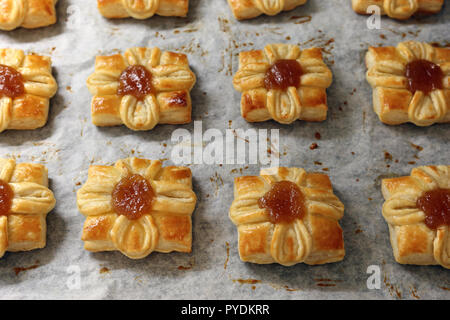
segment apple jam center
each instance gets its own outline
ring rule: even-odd
[[[429,191],[425,192],[422,196],[418,198],[416,203],[418,208],[424,212],[426,216],[425,220],[425,224],[431,229],[436,229],[443,225],[450,225],[450,189],[436,189]]]
[[[258,200],[258,207],[267,209],[269,214],[269,218],[272,223],[289,223],[296,219],[302,219],[305,214],[305,199],[303,194],[299,187],[295,183],[288,181],[279,181],[281,182],[276,182],[266,194]]]
[[[14,196],[14,193],[10,185],[2,180],[0,180],[0,216],[4,216],[9,214],[12,204],[12,200]]]
[[[303,71],[300,65],[296,60],[291,60],[288,59],[284,60],[278,60],[266,71],[264,79],[265,88],[268,90],[275,89],[285,90],[289,87],[294,87],[298,88],[300,84],[300,78],[303,73]]]
[[[24,94],[26,89],[24,87],[22,74],[11,67],[4,65],[0,64],[0,96],[6,96],[11,98],[15,98]]]
[[[444,75],[440,66],[432,62],[425,60],[421,59],[410,62],[406,66],[406,71],[405,75],[407,79],[407,87],[410,92],[414,93],[417,91],[421,91],[425,93],[423,94],[428,94],[434,90],[443,89],[443,81]]]
[[[151,73],[145,67],[141,65],[133,65],[126,68],[121,74],[119,78],[119,86],[117,94],[121,96],[127,95],[131,95],[135,97],[139,100],[143,100],[146,96],[152,92],[153,90],[151,83],[152,77]]]
[[[142,215],[150,213],[155,194],[148,180],[138,174],[134,174],[123,178],[117,183],[112,192],[112,205],[114,210],[117,214],[126,216],[130,220],[134,220],[139,219]]]

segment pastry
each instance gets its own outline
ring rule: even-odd
[[[442,165],[440,166],[425,166],[414,168],[409,176],[387,179],[382,180],[382,191],[385,201],[382,210],[382,214],[389,227],[390,239],[395,259],[398,263],[418,265],[439,265],[450,270],[450,165]]]
[[[48,189],[48,175],[46,167],[40,164],[28,163],[21,163],[17,164],[13,159],[0,159],[0,257],[2,257],[6,251],[14,252],[21,251],[27,251],[40,248],[44,248],[46,244],[46,215],[55,207],[55,199],[52,191]]]
[[[189,0],[97,0],[98,8],[102,15],[107,18],[124,18],[131,17],[137,19],[146,19],[151,17],[156,14],[162,16],[173,16],[184,17],[188,14]]]
[[[196,202],[196,196],[192,189],[192,178],[190,168],[170,166],[162,168],[162,162],[135,158],[130,158],[117,161],[114,166],[90,166],[87,181],[77,192],[77,205],[80,212],[86,216],[81,239],[85,242],[85,249],[93,252],[118,250],[131,259],[142,259],[154,251],[167,253],[172,251],[185,252],[191,252],[192,236],[192,225],[191,218]]]
[[[91,106],[92,120],[93,124],[99,126],[113,126],[123,124],[133,130],[151,130],[157,123],[168,124],[183,124],[191,122],[191,101],[190,92],[196,81],[194,73],[190,70],[187,57],[183,54],[170,52],[162,52],[157,48],[130,48],[122,55],[100,56],[96,57],[95,71],[87,80],[87,86],[93,97]]]
[[[12,30],[21,27],[31,29],[48,26],[56,23],[57,20],[55,6],[58,0],[0,0],[0,30]]]
[[[328,176],[320,173],[308,173],[302,168],[280,168],[261,169],[260,176],[246,176],[235,178],[234,185],[234,199],[229,212],[229,216],[233,223],[237,226],[239,238],[238,242],[240,258],[244,261],[260,264],[278,263],[285,266],[291,266],[298,263],[305,263],[311,265],[329,263],[342,260],[345,254],[343,236],[339,221],[343,217],[344,206],[338,198],[334,195],[332,186]]]
[[[354,11],[360,14],[371,14],[370,9],[368,13],[369,6],[379,6],[382,15],[387,15],[392,18],[399,19],[407,19],[417,13],[422,13],[431,14],[439,12],[444,4],[444,0],[352,0],[352,6]]]
[[[450,122],[450,49],[434,47],[425,43],[409,41],[400,43],[397,47],[370,47],[366,56],[366,64],[368,69],[366,77],[373,90],[373,107],[382,122],[391,125],[395,125],[407,122],[411,122],[418,126],[428,126],[435,123]]]
[[[0,49],[0,132],[9,129],[18,129],[22,130],[39,128],[45,125],[47,121],[49,106],[49,99],[54,96],[57,90],[57,84],[51,73],[51,61],[50,57],[35,55],[25,55],[22,50],[10,49]]]
[[[260,50],[243,52],[239,53],[239,68],[233,79],[233,84],[236,90],[242,92],[241,103],[241,113],[245,120],[252,122],[258,122],[272,119],[280,123],[289,124],[299,119],[309,121],[322,121],[326,119],[327,113],[327,103],[326,88],[332,84],[332,73],[323,61],[320,48],[306,49],[302,51],[297,45],[279,44],[271,44]]]
[[[304,4],[308,1],[306,0],[227,0],[235,17],[240,20],[246,19],[250,19],[264,14],[272,16],[278,14],[282,11],[287,11]]]

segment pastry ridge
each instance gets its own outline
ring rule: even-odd
[[[445,268],[450,269],[450,241],[449,226],[444,225],[434,230],[428,228],[424,222],[426,214],[415,206],[417,199],[424,192],[437,188],[450,189],[450,165],[440,165],[438,166],[423,166],[412,169],[410,176],[383,179],[381,186],[383,196],[385,200],[382,210],[383,216],[389,227],[390,239],[395,260],[401,264],[428,265],[440,265]]]
[[[48,26],[54,24],[57,20],[55,6],[58,0],[0,0],[0,24],[0,30],[4,30],[9,31],[21,27],[31,29]]]
[[[45,247],[46,243],[46,216],[54,207],[56,202],[53,193],[48,187],[48,176],[47,169],[44,165],[32,163],[17,163],[12,159],[8,159],[0,158],[0,180],[9,184],[14,193],[12,205],[9,214],[2,216],[0,214],[0,258],[8,251],[14,252],[21,251],[28,251]]]
[[[196,81],[195,74],[190,70],[187,55],[167,51],[161,52],[159,48],[130,48],[123,54],[117,54],[109,56],[96,56],[95,70],[87,80],[87,86],[93,96],[91,106],[92,124],[99,126],[114,126],[123,124],[132,130],[151,130],[158,124],[183,124],[191,122],[192,105],[190,92]],[[119,86],[119,76],[129,65],[143,65],[152,75],[152,85],[156,91],[147,95],[142,102],[130,95],[120,96],[116,93]]]
[[[434,47],[428,44],[414,41],[401,42],[395,47],[370,47],[365,57],[367,69],[366,78],[373,89],[373,104],[374,110],[382,122],[390,125],[394,125],[411,122],[418,126],[427,126],[437,123],[450,123],[450,71],[448,66],[450,62],[450,49]],[[444,74],[443,89],[437,89],[425,96],[422,91],[410,92],[406,86],[407,80],[404,75],[407,63],[416,59],[422,59],[430,61],[440,66]]]
[[[49,107],[49,99],[54,96],[58,88],[56,81],[52,75],[51,70],[51,57],[43,56],[32,54],[26,56],[22,50],[14,49],[0,49],[0,64],[16,69],[23,76],[25,93],[19,97],[13,98],[6,96],[0,96],[0,132],[8,129],[25,130],[37,129],[44,126],[47,122]]]
[[[272,119],[283,124],[290,124],[296,120],[315,121],[325,121],[328,108],[326,90],[332,83],[332,75],[331,71],[324,62],[320,48],[311,48],[301,51],[298,46],[287,44],[269,44],[262,50],[245,51],[239,54],[239,68],[233,79],[234,88],[241,93],[241,114],[246,121],[253,122],[267,121]],[[270,65],[280,59],[289,59],[296,60],[302,67],[303,73],[300,79],[299,88],[290,87],[285,91],[277,89],[267,90],[264,86],[264,76]]]
[[[188,14],[189,0],[110,0],[97,0],[97,5],[100,12],[105,18],[126,18],[131,17],[135,19],[146,19],[151,17],[156,14],[162,16],[171,16],[184,17]]]
[[[344,212],[344,204],[334,195],[332,186],[328,176],[320,173],[307,173],[304,169],[279,167],[260,170],[260,176],[245,176],[234,178],[234,200],[229,211],[229,217],[238,229],[238,242],[239,254],[242,261],[260,264],[278,263],[285,266],[291,266],[301,262],[312,265],[336,262],[342,260],[345,254],[343,235],[339,222]],[[270,188],[274,182],[285,180],[295,183],[302,191],[306,199],[306,212],[303,219],[297,219],[290,223],[273,223],[269,221],[267,212],[259,207],[257,202]]]
[[[134,259],[142,259],[154,251],[161,252],[191,252],[192,240],[192,223],[191,218],[196,202],[196,196],[192,189],[192,175],[189,168],[172,166],[162,167],[162,161],[134,158],[118,160],[114,166],[90,166],[87,181],[77,192],[77,205],[79,210],[86,218],[83,229],[82,236],[86,250],[94,252],[103,251],[119,251],[128,257]],[[136,220],[129,220],[126,216],[116,214],[111,204],[111,192],[120,179],[130,174],[139,174],[146,178],[151,184],[156,196],[151,212]],[[132,237],[142,240],[136,241],[131,241]]]
[[[406,1],[392,0],[352,0],[352,6],[354,11],[360,14],[370,14],[367,12],[369,7],[374,5],[379,7],[382,15],[388,15],[389,17],[401,20],[409,19],[413,15],[417,13],[424,13],[431,14],[439,12],[444,4],[444,0],[410,0]]]
[[[228,0],[229,5],[236,19],[241,20],[254,18],[264,14],[271,16],[278,14],[283,11],[288,11],[306,3],[308,0]]]

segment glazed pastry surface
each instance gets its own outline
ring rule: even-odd
[[[109,56],[96,56],[95,71],[87,80],[87,86],[93,96],[91,106],[92,124],[99,126],[114,126],[123,124],[132,130],[151,130],[158,124],[183,124],[191,122],[191,109],[192,109],[190,92],[196,81],[196,77],[189,67],[187,56],[183,54],[166,51],[162,52],[157,48],[130,48],[123,54],[117,54]],[[121,79],[125,72],[131,66],[136,66],[147,73],[147,79],[141,79],[142,81],[147,80],[150,91],[140,97],[130,94],[120,94]],[[137,83],[139,88],[143,83]]]
[[[283,11],[291,10],[301,5],[305,4],[308,0],[228,0],[229,5],[235,17],[240,20],[254,18],[263,14],[271,16],[276,15]]]
[[[440,165],[438,166],[425,166],[414,168],[409,176],[387,179],[382,180],[382,191],[385,201],[382,209],[382,213],[389,227],[390,239],[395,259],[399,263],[403,264],[424,265],[440,265],[445,268],[450,269],[450,238],[449,225],[441,225],[435,229],[428,227],[426,223],[426,213],[420,209],[417,201],[425,192],[440,189],[446,189],[450,191],[450,165]]]
[[[296,45],[282,44],[269,44],[262,50],[247,51],[239,53],[239,68],[233,79],[234,88],[241,93],[241,113],[244,119],[251,122],[267,121],[272,119],[280,123],[289,124],[297,120],[314,121],[325,121],[328,111],[326,89],[332,84],[332,73],[323,61],[321,49],[313,48],[302,50]],[[298,64],[301,70],[301,75],[296,86],[289,84],[286,89],[268,87],[266,80],[267,73],[272,70],[279,61],[289,62]],[[292,70],[288,69],[282,72],[292,74]]]
[[[34,54],[26,55],[22,50],[12,49],[0,49],[0,69],[5,69],[6,66],[19,73],[23,87],[23,93],[17,96],[0,93],[0,132],[9,129],[27,130],[39,128],[45,125],[47,121],[49,108],[49,99],[54,96],[58,88],[56,81],[52,75],[51,61],[50,57],[36,55]],[[5,80],[4,76],[0,78],[0,88],[8,87],[10,80]]]
[[[242,261],[260,264],[278,263],[287,266],[303,263],[314,265],[341,261],[344,257],[345,253],[343,236],[339,221],[343,216],[344,206],[334,193],[329,177],[320,173],[307,173],[303,168],[279,168],[262,169],[259,176],[243,176],[234,179],[234,200],[229,211],[229,216],[233,223],[237,226],[239,239],[238,243],[240,257]],[[303,195],[304,199],[304,209],[303,216],[287,222],[274,223],[271,219],[267,209],[261,208],[260,201],[275,184],[286,181],[295,184]]]
[[[118,160],[114,166],[90,166],[87,181],[77,192],[77,205],[79,210],[86,218],[83,229],[82,238],[85,244],[85,249],[93,252],[118,250],[128,257],[134,259],[144,258],[154,251],[161,252],[191,252],[192,238],[192,223],[191,218],[196,202],[196,196],[192,189],[192,176],[189,168],[172,166],[162,167],[162,161],[133,158]],[[145,180],[153,194],[150,210],[142,212],[137,216],[128,216],[118,209],[115,199],[118,184],[125,178],[136,175]],[[136,198],[130,199],[131,203],[142,203],[142,194],[140,190]]]
[[[366,76],[367,80],[373,89],[373,107],[382,122],[387,124],[394,125],[411,122],[418,126],[427,126],[437,123],[450,122],[450,49],[434,47],[428,44],[413,41],[399,43],[397,47],[370,47],[366,55],[366,65],[368,70]],[[408,66],[417,61],[429,64],[440,70],[442,76],[439,85],[428,93],[420,90],[412,92],[408,87],[408,81],[407,72]],[[428,82],[432,79],[424,78],[423,82]],[[421,72],[427,74],[431,70],[425,70]]]
[[[173,16],[184,17],[188,14],[189,0],[97,0],[98,9],[103,16],[107,18],[126,18],[131,17],[135,19],[146,19],[155,15],[166,16]]]
[[[12,192],[12,202],[8,210],[2,210],[0,217],[0,258],[4,255],[6,251],[16,252],[19,251],[28,251],[45,247],[46,243],[46,216],[54,207],[56,202],[53,193],[48,187],[48,175],[46,167],[40,164],[30,163],[17,163],[11,159],[0,159],[0,181],[2,185],[6,184]],[[5,188],[1,188],[0,193],[3,208],[5,197]]]
[[[54,24],[57,20],[55,6],[58,0],[0,0],[0,30],[5,30],[9,31],[21,27],[31,29],[48,26]]]

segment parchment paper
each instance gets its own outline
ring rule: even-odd
[[[95,0],[62,0],[57,6],[59,20],[56,25],[36,30],[19,29],[11,32],[0,32],[0,46],[17,48],[51,56],[60,90],[52,100],[48,123],[44,128],[31,131],[8,131],[0,134],[0,156],[45,163],[58,204],[48,216],[47,248],[30,252],[8,253],[0,260],[0,299],[22,298],[191,299],[327,299],[331,298],[450,299],[450,272],[438,266],[423,267],[399,265],[394,261],[387,228],[381,214],[382,197],[379,184],[382,178],[408,174],[414,166],[429,164],[449,164],[449,124],[420,128],[413,125],[387,126],[380,122],[372,109],[371,90],[365,79],[364,55],[369,45],[394,45],[407,39],[449,44],[450,8],[448,3],[439,15],[400,22],[382,17],[382,30],[369,30],[366,26],[367,17],[354,14],[348,0],[310,0],[307,5],[274,17],[265,17],[239,22],[235,20],[225,0],[192,0],[187,19],[155,17],[144,21],[130,19],[106,20],[98,13]],[[228,217],[228,210],[233,198],[233,178],[240,175],[258,175],[260,165],[191,165],[198,202],[193,218],[193,250],[191,254],[169,253],[153,253],[145,259],[134,262],[118,252],[90,253],[84,250],[80,238],[84,218],[76,209],[76,190],[85,182],[89,164],[113,164],[117,159],[133,156],[153,159],[170,158],[172,131],[180,127],[193,132],[194,124],[179,126],[159,125],[152,131],[136,133],[124,127],[96,128],[90,121],[90,95],[85,84],[86,78],[94,71],[94,56],[122,51],[133,46],[154,46],[186,53],[198,80],[192,92],[193,120],[203,120],[203,129],[216,128],[224,133],[227,128],[280,129],[280,165],[297,166],[310,171],[327,172],[331,177],[336,193],[345,204],[345,215],[341,223],[344,232],[346,256],[342,262],[318,266],[297,265],[289,268],[276,265],[259,265],[240,262],[237,249],[237,230]],[[243,50],[263,48],[267,43],[298,43],[303,48],[318,46],[323,48],[326,62],[333,72],[334,82],[328,90],[329,111],[327,121],[320,123],[297,122],[286,127],[272,121],[256,124],[247,123],[241,116],[239,109],[240,94],[233,89],[231,80],[238,67],[237,54]],[[377,265],[381,272],[381,288],[372,290],[367,289],[367,267]],[[80,287],[73,286],[78,270]],[[320,147],[314,150],[308,148],[314,141]],[[385,157],[385,151],[392,155],[392,161]],[[316,139],[315,132],[320,132],[321,140]],[[413,144],[423,147],[421,152]]]

